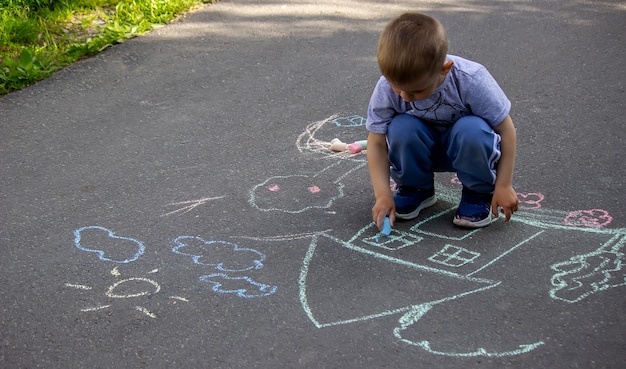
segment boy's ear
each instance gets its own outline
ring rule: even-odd
[[[443,65],[441,73],[441,75],[445,76],[446,75],[449,73],[451,69],[454,64],[454,61],[452,60],[446,60]]]

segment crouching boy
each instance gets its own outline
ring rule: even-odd
[[[507,221],[518,208],[518,197],[512,185],[516,147],[516,131],[510,115],[511,103],[484,66],[460,57],[447,54],[447,35],[442,25],[435,18],[419,13],[406,13],[391,21],[383,31],[378,44],[378,62],[382,75],[374,89],[369,106],[366,126],[368,131],[367,155],[370,174],[376,200],[371,213],[379,229],[388,215],[392,223],[397,219],[415,219],[422,210],[437,202],[434,187],[434,172],[455,172],[463,185],[461,200],[453,220],[457,226],[475,228],[487,226],[497,217],[499,207]],[[390,176],[399,187],[395,194],[390,190]]]

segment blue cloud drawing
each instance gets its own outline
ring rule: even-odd
[[[233,277],[220,273],[204,275],[199,278],[202,281],[213,284],[212,291],[223,294],[235,294],[240,297],[245,298],[255,298],[269,296],[275,293],[278,287],[257,282],[247,276],[239,277]],[[241,286],[243,282],[244,286]]]
[[[363,117],[358,115],[354,115],[350,116],[338,117],[334,119],[333,120],[333,124],[334,122],[336,126],[341,127],[356,127],[365,125],[366,120],[367,119]]]
[[[96,253],[100,260],[109,262],[125,264],[136,260],[145,252],[145,247],[143,243],[135,239],[126,237],[116,236],[114,232],[106,228],[98,226],[88,226],[77,229],[73,232],[75,237],[74,239],[74,243],[77,248],[83,251]],[[115,246],[115,249],[107,250],[96,249],[92,247],[88,247],[83,244],[83,232],[87,231],[92,230],[102,231],[106,233],[106,237],[113,240],[120,240],[119,244]],[[110,256],[113,252],[120,254],[133,255],[127,258],[117,257]],[[118,250],[120,249],[119,245],[124,245],[123,246],[124,250],[128,248],[129,252]]]
[[[253,249],[245,248],[240,247],[236,244],[224,241],[208,241],[196,236],[181,236],[174,239],[175,246],[172,248],[172,252],[179,255],[191,257],[194,263],[200,265],[209,266],[221,271],[228,272],[239,272],[262,268],[265,255]]]

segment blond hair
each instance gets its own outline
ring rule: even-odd
[[[397,83],[412,82],[428,74],[432,75],[440,72],[446,57],[448,47],[447,36],[445,30],[439,21],[429,16],[418,13],[405,13],[391,21],[385,28],[379,39],[377,56],[379,67],[382,73],[389,81]]]

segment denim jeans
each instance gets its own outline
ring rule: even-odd
[[[483,193],[492,193],[494,188],[496,173],[495,169],[500,156],[500,136],[482,118],[475,116],[466,116],[458,120],[451,127],[443,129],[427,124],[418,118],[408,114],[399,114],[393,118],[388,128],[386,136],[389,152],[388,157],[391,164],[391,176],[398,185],[427,189],[434,188],[434,172],[456,172],[459,179],[465,186],[472,190]]]

